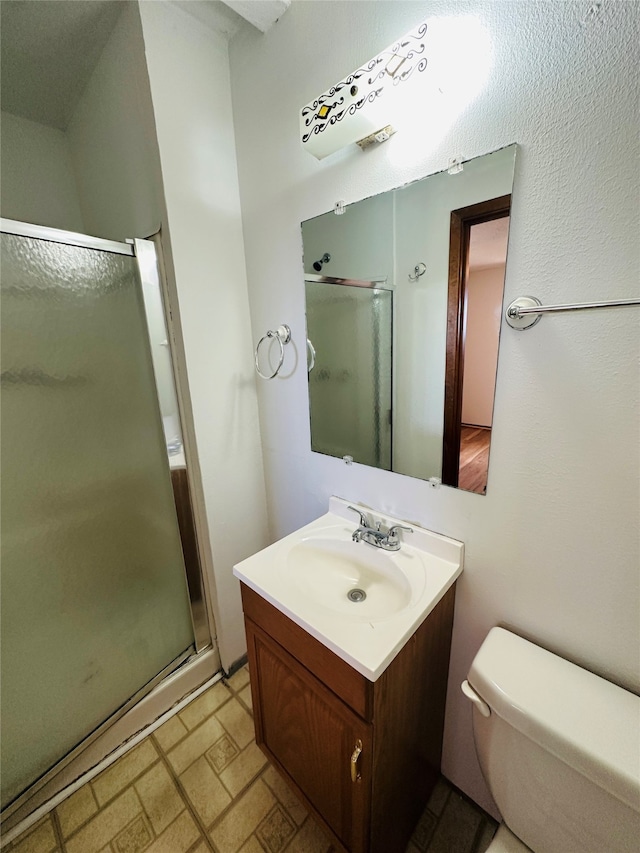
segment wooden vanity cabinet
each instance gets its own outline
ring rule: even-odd
[[[242,591],[257,742],[274,766],[279,770],[311,812],[319,819],[339,849],[350,853],[403,853],[439,774],[455,591],[453,586],[378,679],[371,682],[243,583]]]

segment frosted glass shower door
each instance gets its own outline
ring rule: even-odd
[[[2,435],[2,622],[2,805],[8,804],[194,644],[180,540],[135,259],[123,254],[3,233],[1,239],[2,397],[1,419]]]

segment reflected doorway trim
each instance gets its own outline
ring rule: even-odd
[[[442,484],[458,488],[460,447],[465,338],[464,315],[469,258],[469,245],[471,226],[510,216],[511,194],[451,211],[447,327],[446,350],[445,389],[443,449]]]

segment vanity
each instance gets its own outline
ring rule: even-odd
[[[308,808],[324,826],[338,849],[352,853],[391,853],[404,851],[439,773],[456,580],[462,570],[463,544],[417,527],[396,533],[397,549],[388,551],[353,536],[364,528],[353,508],[343,500],[331,497],[329,513],[234,567],[234,574],[241,582],[257,743]],[[379,522],[382,531],[402,522],[375,513],[371,534]]]

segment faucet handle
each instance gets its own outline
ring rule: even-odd
[[[387,534],[388,538],[397,539],[397,530],[404,530],[409,532],[413,532],[413,528],[403,525],[397,524],[390,527]]]
[[[361,511],[361,510],[357,508],[352,506],[348,506],[348,510],[349,509],[357,513],[360,517],[360,522],[362,527],[369,528],[370,526],[369,521],[365,513]]]

